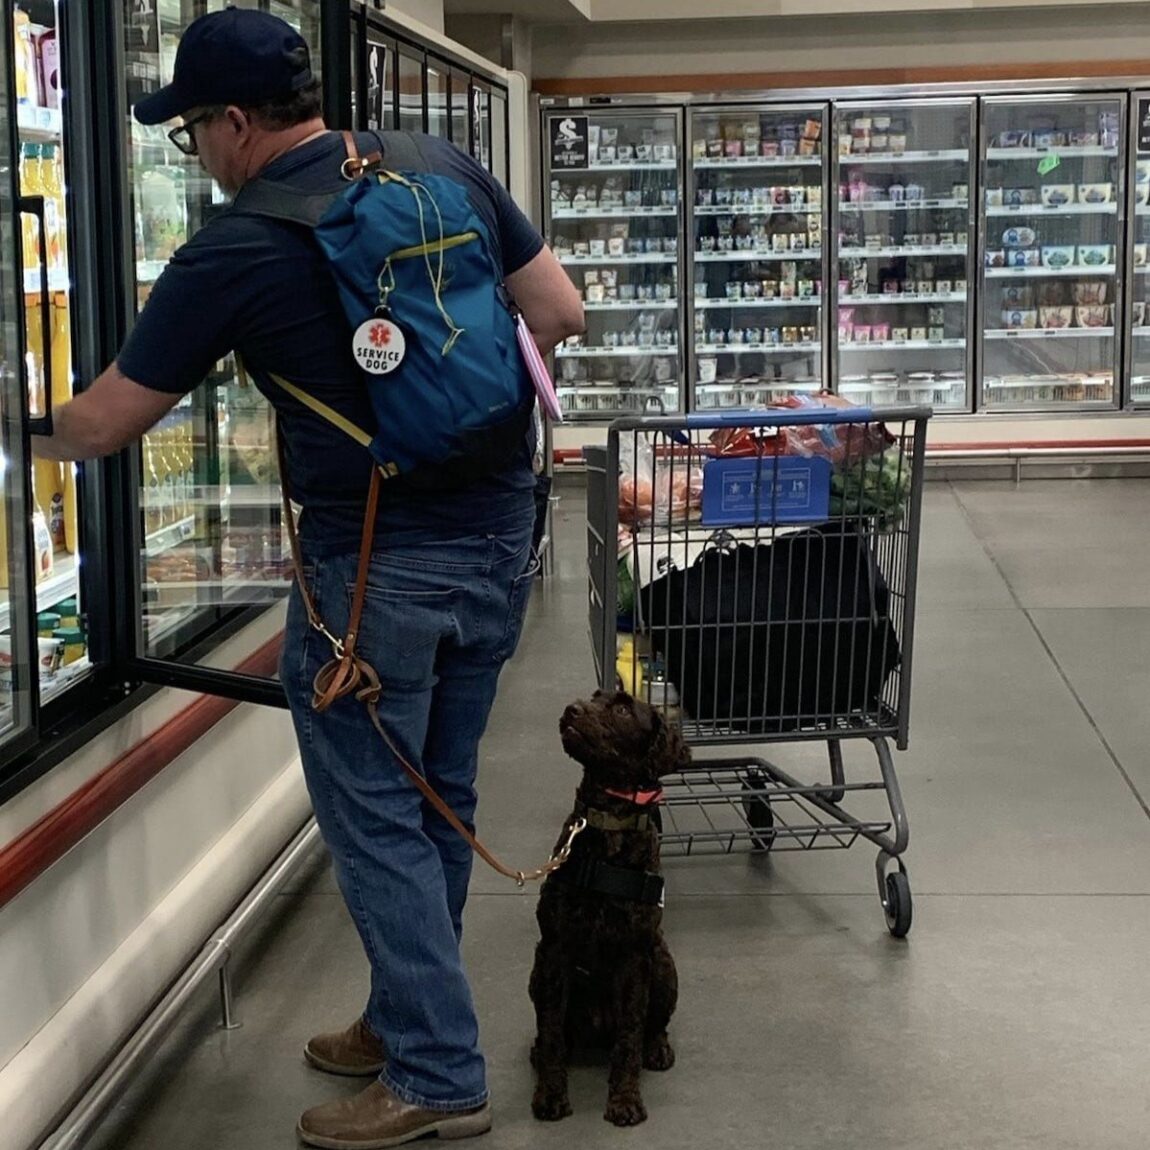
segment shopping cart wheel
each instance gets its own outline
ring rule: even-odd
[[[911,891],[908,877],[903,869],[887,874],[885,882],[886,895],[883,904],[885,917],[889,932],[894,938],[903,938],[908,934],[912,924],[913,910]]]
[[[746,772],[742,785],[743,792],[747,792],[741,800],[745,819],[752,833],[751,842],[754,850],[769,851],[775,842],[774,817],[769,800],[762,792],[766,789],[767,777],[756,768],[750,768]]]

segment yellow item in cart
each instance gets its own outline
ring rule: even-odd
[[[633,636],[619,636],[617,649],[616,672],[623,689],[636,698],[644,697],[644,671],[638,655]]]

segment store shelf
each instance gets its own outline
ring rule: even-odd
[[[822,248],[813,249],[807,248],[799,251],[775,252],[736,251],[732,252],[694,252],[694,258],[696,263],[711,262],[715,263],[732,262],[793,261],[822,261]]]
[[[678,213],[677,207],[647,207],[643,206],[627,207],[621,205],[615,208],[587,207],[578,207],[554,210],[551,216],[552,220],[563,219],[607,219],[641,217],[675,217]]]
[[[605,311],[634,311],[657,310],[675,310],[678,306],[678,300],[621,300],[605,301],[597,303],[584,303],[584,312]]]
[[[986,217],[1042,215],[1117,215],[1118,204],[1112,202],[1100,204],[1082,204],[1078,203],[1059,205],[1009,205],[986,207]]]
[[[1062,268],[1031,267],[1023,268],[985,268],[985,275],[987,279],[1004,278],[1088,277],[1113,276],[1116,271],[1115,265],[1103,265],[1094,267],[1074,266]]]
[[[66,554],[58,554],[54,560],[53,575],[36,586],[36,613],[43,612],[65,599],[77,596],[79,589],[79,577],[77,556]],[[0,602],[0,632],[8,633],[10,625],[10,604],[6,595]]]
[[[195,530],[195,516],[187,516],[166,527],[145,536],[145,552],[148,557],[156,557],[185,541],[193,535]]]
[[[678,346],[619,347],[585,347],[577,348],[557,347],[554,352],[555,358],[617,358],[622,357],[631,358],[651,356],[673,356],[678,354]]]
[[[762,354],[799,353],[816,353],[821,351],[822,344],[816,342],[796,342],[791,344],[775,343],[710,344],[700,343],[695,345],[695,354],[741,354],[745,353]]]
[[[677,254],[657,253],[643,253],[630,255],[616,256],[566,255],[559,257],[559,263],[565,266],[582,265],[604,265],[609,266],[635,264],[676,264],[678,259]]]
[[[765,218],[780,214],[821,214],[823,209],[821,204],[793,205],[789,204],[773,205],[762,204],[750,205],[707,205],[694,207],[695,216],[719,216]]]
[[[48,291],[53,292],[67,292],[70,288],[69,270],[65,269],[48,269]],[[42,287],[42,276],[39,268],[31,268],[23,272],[24,295],[38,295]]]
[[[774,157],[738,157],[704,158],[693,160],[694,170],[726,169],[787,168],[798,166],[821,166],[824,158],[820,155],[797,155],[789,157],[778,156]]]
[[[839,351],[916,350],[933,350],[962,349],[966,347],[966,340],[959,338],[937,340],[877,341],[856,342],[852,341],[839,341]]]
[[[868,211],[950,210],[967,209],[970,201],[964,199],[925,199],[910,201],[889,201],[869,200],[858,202],[844,202],[840,204],[840,211],[854,213]]]
[[[59,108],[40,107],[27,104],[17,104],[17,125],[21,139],[32,141],[52,142],[60,139],[62,134],[62,114]]]
[[[820,296],[810,296],[785,299],[738,298],[734,299],[696,299],[694,306],[696,311],[723,309],[758,309],[808,307],[819,307],[822,301]]]
[[[1019,160],[1038,159],[1048,155],[1055,155],[1061,158],[1096,157],[1117,157],[1119,149],[1097,146],[1068,146],[1062,147],[1023,148],[1019,147],[994,147],[986,149],[987,160]]]
[[[677,171],[678,165],[677,161],[655,161],[643,162],[626,161],[622,162],[603,162],[591,163],[585,169],[559,170],[552,174],[559,176],[573,176],[582,171],[603,172],[648,171]]]
[[[1135,337],[1142,338],[1150,337],[1150,326],[1136,326],[1132,328],[1132,333]]]
[[[966,255],[968,250],[966,245],[945,245],[900,246],[884,248],[847,247],[840,248],[839,255],[841,259],[897,258],[917,256]]]
[[[993,329],[984,331],[984,339],[991,340],[1060,338],[1064,339],[1083,338],[1112,338],[1114,334],[1114,327],[1075,328],[1068,327],[1052,329]]]
[[[901,164],[943,161],[969,161],[970,156],[968,151],[963,149],[946,149],[942,150],[922,151],[860,153],[852,153],[840,156],[840,166],[880,163],[885,164]]]
[[[963,292],[945,293],[888,293],[861,295],[842,295],[839,302],[841,306],[865,305],[870,306],[876,305],[880,306],[887,305],[895,306],[928,303],[946,303],[965,302],[968,296]]]
[[[1138,205],[1135,209],[1135,214],[1138,216],[1146,216],[1150,215],[1150,204],[1146,204],[1142,205]]]

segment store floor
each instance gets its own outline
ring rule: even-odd
[[[575,1116],[558,1125],[539,1125],[530,1116],[532,1014],[526,989],[535,938],[534,899],[477,864],[465,948],[482,1023],[497,1117],[489,1149],[623,1146],[885,1150],[1144,1150],[1150,1125],[1150,997],[1145,974],[1150,928],[1150,481],[928,484],[922,558],[911,748],[896,757],[913,832],[907,862],[915,897],[915,925],[906,943],[888,937],[875,890],[872,847],[821,853],[670,860],[665,925],[680,970],[681,1000],[671,1031],[679,1059],[671,1073],[643,1078],[650,1121],[636,1132],[604,1123],[605,1069],[581,1066],[571,1075]],[[360,1088],[306,1069],[299,1050],[310,1033],[352,1020],[365,995],[365,963],[326,864],[318,857],[245,947],[237,971],[238,1031],[219,1031],[210,986],[91,1145],[98,1150],[275,1150],[293,1146],[296,1116],[304,1108]],[[556,573],[536,594],[524,643],[508,670],[484,748],[480,829],[495,849],[519,865],[535,864],[550,848],[569,804],[577,772],[560,750],[556,722],[565,703],[591,686],[580,493],[571,489],[559,506]],[[809,767],[814,748],[778,756]]]

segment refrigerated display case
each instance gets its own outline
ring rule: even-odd
[[[242,376],[230,356],[143,438],[137,460],[139,514],[134,525],[139,584],[135,645],[139,659],[182,658],[208,633],[244,611],[283,602],[289,588],[288,540],[281,524],[270,406]],[[176,249],[224,205],[225,197],[195,159],[184,154],[168,136],[169,125],[141,126],[131,115],[131,104],[170,79],[175,46],[189,18],[180,0],[162,0],[155,10],[155,36],[142,35],[137,21],[125,24],[125,53],[129,68],[125,105],[131,146],[127,159],[129,219],[133,221],[135,304],[140,308]],[[317,5],[279,3],[275,11],[312,37],[313,55],[319,56]],[[223,2],[212,2],[208,10],[223,8]]]
[[[1150,299],[1150,145],[1150,91],[1134,92],[1130,136],[1130,148],[1134,161],[1127,193],[1131,226],[1127,252],[1129,304],[1126,311],[1129,317],[1129,341],[1127,357],[1130,401],[1136,406],[1150,405],[1150,315],[1147,310]]]
[[[679,143],[683,124],[679,112],[658,109],[568,111],[549,112],[544,116],[543,135],[548,163],[545,184],[545,231],[555,254],[584,299],[587,330],[555,349],[557,388],[563,410],[576,418],[602,419],[625,413],[681,410],[683,374],[680,341],[682,328],[680,283],[682,215]]]
[[[693,196],[690,258],[692,271],[693,407],[698,410],[762,404],[796,392],[815,393],[824,387],[823,320],[826,259],[824,239],[826,104],[771,107],[745,105],[691,110],[689,123]]]
[[[1120,356],[1115,314],[1122,315],[1122,286],[1119,274],[1124,196],[1122,150],[1125,99],[1112,93],[1057,97],[990,97],[983,104],[984,188],[982,327],[982,405],[988,408],[1048,409],[1062,407],[1115,406],[1119,398],[1115,382]]]
[[[427,131],[429,135],[446,139],[450,137],[449,80],[449,64],[429,56],[426,72],[427,104]]]
[[[928,403],[939,409],[967,409],[971,403],[968,387],[972,363],[970,283],[975,251],[973,153],[975,103],[972,99],[849,102],[836,106],[836,209],[832,223],[836,233],[837,328],[833,333],[836,363],[835,390],[845,398],[863,404]]]
[[[69,92],[63,26],[53,0],[21,0],[7,9],[12,23],[19,214],[25,387],[32,432],[49,430],[52,409],[72,397],[74,351],[71,256],[68,228],[68,192],[71,162],[63,108]],[[30,462],[32,563],[38,644],[46,653],[39,663],[39,701],[48,703],[90,672],[86,613],[89,589],[81,577],[83,542],[80,533],[78,468],[74,464],[34,459]]]

